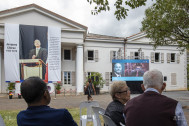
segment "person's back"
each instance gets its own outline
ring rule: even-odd
[[[47,87],[46,83],[38,77],[31,77],[22,82],[21,87],[21,93],[24,99],[28,105],[28,108],[25,110],[20,112],[17,116],[17,122],[18,126],[77,126],[70,113],[65,109],[57,109],[51,108],[48,106],[47,106],[50,102],[51,99]]]
[[[48,106],[31,106],[33,107],[28,107],[28,109],[20,112],[17,117],[18,126],[76,126],[76,124],[73,120],[71,115],[70,114],[67,110],[68,109],[57,109],[51,108]]]
[[[131,101],[128,101],[128,103],[125,108],[127,115],[126,125],[131,126],[137,126],[143,124],[141,125],[148,126],[176,126],[176,120],[174,120],[175,116],[175,110],[178,102],[175,100],[169,98],[158,93],[150,91],[148,91],[141,95],[132,99]],[[136,119],[137,116],[137,121]]]
[[[163,82],[163,75],[160,71],[156,70],[152,70],[144,73],[143,80],[142,88],[145,92],[143,94],[136,97],[127,102],[126,106],[124,110],[125,120],[127,126],[140,126],[138,125],[145,126],[187,126],[187,124],[182,108],[181,104],[177,101],[168,97],[161,95],[162,91],[165,89],[166,85],[167,84]]]

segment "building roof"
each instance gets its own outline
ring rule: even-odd
[[[98,34],[88,33],[87,36],[87,38],[92,39],[126,39],[123,37],[117,37],[105,35]]]
[[[89,28],[76,22],[60,15],[51,11],[48,10],[42,7],[35,4],[30,4],[28,5],[22,6],[10,9],[4,10],[5,11],[0,11],[0,18],[6,16],[10,16],[11,14],[15,14],[16,11],[18,13],[23,10],[28,10],[29,8],[32,9],[36,10],[37,9],[42,10],[40,11],[45,12],[54,16],[62,20],[64,20],[81,28],[86,30]]]

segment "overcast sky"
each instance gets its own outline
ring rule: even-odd
[[[92,6],[86,1],[88,0],[0,0],[0,11],[17,7],[34,3],[40,6],[56,13],[81,24],[88,27],[88,32],[91,33],[121,37],[128,37],[139,32],[141,27],[141,22],[145,16],[145,9],[152,5],[152,4],[151,0],[148,0],[146,6],[138,8],[134,10],[130,10],[128,14],[127,19],[124,19],[120,21],[117,20],[114,15],[114,10],[113,1],[115,2],[115,0],[110,0],[108,0],[112,2],[110,3],[111,7],[111,11],[107,12],[100,13],[99,15],[91,15],[91,11],[93,8],[93,4]]]

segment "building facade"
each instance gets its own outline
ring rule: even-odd
[[[111,78],[112,76],[112,59],[149,59],[149,69],[158,69],[162,72],[164,76],[164,80],[167,84],[166,90],[187,90],[187,56],[186,52],[180,53],[176,46],[162,46],[154,50],[152,45],[153,43],[151,40],[145,37],[145,33],[140,33],[126,38],[109,36],[87,33],[87,27],[50,11],[39,6],[34,4],[24,6],[3,11],[0,12],[0,69],[1,73],[0,78],[0,93],[6,93],[7,83],[5,83],[4,64],[4,29],[5,23],[18,24],[30,25],[43,26],[52,26],[61,27],[61,81],[64,89],[70,89],[75,90],[79,93],[83,93],[83,89],[86,78],[92,72],[97,72],[101,73],[105,81],[102,91],[108,91],[110,86],[112,82]]]

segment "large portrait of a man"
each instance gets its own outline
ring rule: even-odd
[[[23,80],[30,76],[29,72],[30,73],[33,73],[32,76],[35,76],[36,71],[38,72],[39,71],[41,76],[40,76],[44,81],[45,77],[46,72],[47,74],[46,67],[48,55],[48,45],[47,34],[48,28],[44,26],[38,26],[24,25],[20,25],[20,39],[19,43],[20,53],[20,59],[22,62],[22,64],[20,64],[20,72],[21,80]],[[26,72],[28,72],[28,74],[26,77]],[[40,63],[40,66],[39,64],[37,61],[41,62]],[[39,75],[37,74],[36,74],[37,77]],[[38,67],[40,68],[38,71]]]

